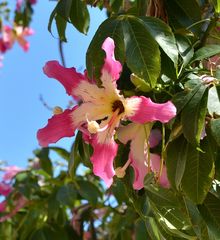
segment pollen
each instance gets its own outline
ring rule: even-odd
[[[122,102],[123,101],[117,100],[113,102],[112,107],[112,111],[114,112],[118,109],[119,109],[119,113],[117,114],[120,114],[124,112],[125,110],[124,106]]]
[[[53,114],[56,115],[60,114],[64,111],[63,110],[61,107],[57,106],[53,108]]]

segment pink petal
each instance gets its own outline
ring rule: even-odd
[[[28,51],[30,47],[30,43],[25,39],[23,38],[25,37],[19,36],[17,39],[18,42],[22,49],[26,52]]]
[[[102,74],[104,74],[105,70],[112,78],[112,80],[117,80],[119,77],[122,70],[122,67],[120,62],[116,60],[115,59],[114,52],[115,46],[114,41],[112,38],[108,37],[109,38],[106,38],[102,46],[102,49],[105,51],[106,55],[106,56],[103,68],[102,69]]]
[[[21,9],[21,5],[22,7],[23,0],[17,0],[16,5],[16,11],[20,11]]]
[[[101,144],[97,142],[97,137],[95,137],[92,141],[92,145],[94,150],[93,154],[91,158],[91,162],[93,163],[93,173],[103,179],[107,186],[108,187],[110,187],[113,181],[113,177],[115,173],[114,170],[113,165],[113,161],[117,153],[118,146],[113,140],[108,143]]]
[[[144,184],[144,178],[146,175],[148,171],[147,165],[147,161],[145,151],[145,146],[146,136],[145,132],[144,127],[143,127],[139,129],[138,134],[136,134],[136,137],[132,139],[130,146],[130,152],[129,157],[131,161],[131,166],[133,167],[134,171],[135,177],[133,185],[134,189],[140,190],[139,189],[143,188]]]
[[[155,121],[159,121],[163,123],[165,123],[172,119],[172,118],[176,116],[176,108],[173,104],[173,103],[169,101],[165,103],[156,103],[152,102],[150,98],[147,98],[143,96],[139,97],[133,97],[140,99],[139,103],[137,104],[137,108],[135,114],[128,118],[132,121],[140,123],[145,123]]]
[[[47,62],[43,69],[44,73],[50,78],[53,78],[59,81],[64,87],[68,95],[72,95],[73,91],[73,89],[77,87],[79,83],[83,80],[86,80],[86,77],[80,73],[77,73],[75,69],[76,68],[66,68],[60,65],[58,61],[51,61]]]
[[[151,167],[152,171],[153,171],[157,173],[159,173],[160,169],[160,165],[161,159],[159,155],[157,154],[151,154]],[[170,186],[169,179],[168,181],[167,175],[166,166],[163,166],[162,174],[161,174],[160,178],[160,182],[161,186],[166,187],[164,188],[169,188]]]
[[[9,181],[13,179],[16,175],[18,173],[22,171],[23,171],[23,169],[13,165],[12,166],[4,167],[3,169],[5,173],[4,174],[2,178],[4,181]]]
[[[71,115],[76,108],[75,106],[73,109],[68,109],[63,112],[63,113],[55,115],[53,117],[48,120],[48,124],[37,132],[37,136],[39,143],[42,147],[46,147],[49,145],[48,144],[57,142],[60,139],[64,137],[69,137],[74,136],[75,129],[78,127],[74,125]]]
[[[0,195],[7,196],[11,193],[12,189],[12,187],[8,184],[1,182],[0,183]]]
[[[131,155],[130,158],[132,162],[131,161],[131,166],[132,166],[134,170],[135,178],[133,184],[133,188],[137,190],[139,190],[143,188],[144,186],[144,179],[148,171],[148,169],[146,165],[144,160],[145,160],[143,157],[143,161],[137,162],[139,161],[136,161]]]
[[[160,142],[162,138],[162,135],[160,130],[158,129],[152,129],[149,137],[149,142],[150,148],[153,148],[157,146]]]

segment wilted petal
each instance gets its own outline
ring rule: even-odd
[[[169,101],[165,103],[156,103],[152,102],[150,98],[147,98],[142,96],[140,97],[135,97],[133,98],[138,98],[139,100],[135,114],[128,118],[132,121],[140,123],[145,123],[155,121],[159,121],[163,123],[165,123],[172,119],[176,114],[176,108],[173,103]]]
[[[93,163],[93,173],[103,179],[107,186],[108,187],[110,187],[113,181],[113,177],[115,173],[114,170],[113,165],[113,161],[117,153],[118,146],[113,140],[107,143],[102,144],[98,143],[97,137],[95,137],[92,141],[92,146],[94,150],[93,154],[91,158],[91,162]]]
[[[80,73],[76,72],[75,68],[66,68],[60,65],[58,61],[50,61],[46,63],[43,69],[44,72],[49,78],[53,78],[59,81],[64,87],[68,95],[72,95],[73,93],[73,89],[77,87],[79,83],[83,80],[86,80],[85,76]]]
[[[112,80],[113,81],[118,79],[120,75],[122,68],[121,63],[115,59],[114,52],[115,46],[114,41],[112,38],[108,37],[104,42],[102,46],[102,49],[105,51],[106,55],[106,56],[103,68],[102,69],[102,75],[104,75],[105,75],[105,71],[106,72],[111,76]],[[102,76],[102,81],[104,77]]]
[[[75,106],[73,109],[68,109],[63,112],[63,113],[55,115],[51,118],[48,120],[48,124],[37,132],[37,136],[39,143],[42,147],[46,147],[49,145],[48,144],[57,142],[60,139],[64,137],[69,137],[74,136],[75,128],[76,130],[77,126],[75,126],[71,115],[76,108]]]
[[[160,170],[161,159],[159,155],[157,154],[151,154],[151,167],[152,171],[156,172],[158,175]],[[168,181],[167,175],[166,166],[163,166],[162,173],[160,177],[160,182],[161,186],[166,187],[164,188],[169,188],[170,186],[169,179]]]

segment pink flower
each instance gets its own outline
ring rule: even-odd
[[[46,126],[38,131],[37,135],[40,145],[44,147],[48,146],[48,144],[56,142],[63,137],[67,137],[73,136],[76,129],[80,130],[86,134],[94,150],[91,160],[93,164],[93,170],[94,174],[102,178],[109,187],[112,183],[115,172],[113,168],[113,161],[117,153],[118,146],[114,140],[115,129],[119,126],[120,120],[130,119],[132,121],[140,123],[158,120],[162,122],[168,122],[176,113],[175,107],[171,108],[166,107],[173,104],[169,102],[162,104],[153,103],[149,98],[143,97],[136,97],[126,98],[121,94],[117,88],[117,81],[120,75],[122,68],[121,64],[114,58],[114,49],[115,47],[113,39],[107,38],[103,43],[102,48],[106,54],[104,65],[101,71],[101,77],[102,87],[98,87],[94,82],[88,79],[86,73],[82,74],[76,72],[75,68],[65,68],[55,61],[51,61],[46,64],[44,68],[44,72],[48,77],[57,79],[65,88],[68,95],[72,95],[75,99],[79,99],[82,103],[74,108],[65,110],[64,112],[53,116],[48,122]]]
[[[18,173],[24,170],[16,166],[7,166],[9,167],[4,167],[3,170],[5,173],[3,175],[2,179],[5,181],[9,181],[13,179],[16,175]]]
[[[0,52],[2,52],[3,53],[12,48],[15,42],[16,41],[17,41],[24,51],[28,51],[29,47],[29,42],[27,42],[25,38],[28,36],[32,35],[34,33],[32,29],[27,27],[23,28],[22,26],[17,26],[13,28],[12,28],[9,26],[5,25],[3,28],[0,40]]]
[[[159,174],[160,163],[159,159],[160,159],[159,155],[150,153],[150,147],[154,147],[158,144],[161,139],[161,135],[159,135],[158,130],[154,130],[151,133],[152,124],[143,124],[131,123],[126,126],[118,128],[118,138],[121,142],[125,144],[131,140],[130,147],[129,160],[125,165],[126,167],[118,168],[121,174],[121,168],[124,172],[128,166],[129,162],[134,169],[135,177],[133,185],[134,189],[139,189],[143,188],[144,184],[144,178],[149,171],[153,171]],[[162,174],[163,178],[160,178],[160,184],[165,187],[169,185],[168,180],[166,176],[166,171],[164,167]],[[166,108],[176,108],[172,104],[168,103]],[[172,118],[170,115],[170,119]],[[155,137],[153,136],[155,133]]]
[[[3,182],[0,182],[0,195],[7,196],[11,193],[12,189],[12,187],[10,185]]]

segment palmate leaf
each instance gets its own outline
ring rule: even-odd
[[[99,82],[100,75],[104,57],[104,53],[101,49],[102,44],[107,37],[113,38],[115,42],[115,51],[116,59],[123,63],[125,58],[128,67],[135,74],[153,87],[155,86],[158,77],[160,73],[160,53],[158,45],[162,48],[169,58],[176,64],[178,57],[178,52],[174,36],[168,25],[157,19],[150,17],[143,17],[139,18],[134,16],[126,15],[122,15],[116,18],[114,17],[110,18],[103,22],[97,31],[88,49],[86,63],[87,61],[87,68],[89,76]]]
[[[154,87],[157,81],[160,71],[160,54],[158,46],[156,42],[149,33],[141,22],[136,18],[132,16],[122,18],[122,22],[125,45],[126,62],[131,71],[138,76],[142,78],[147,82],[153,87]]]
[[[175,66],[176,66],[178,59],[178,50],[176,45],[176,41],[173,33],[170,27],[162,21],[160,19],[152,17],[140,17],[140,21],[143,22],[144,25],[151,35],[157,42],[159,45],[167,55],[173,62]]]

